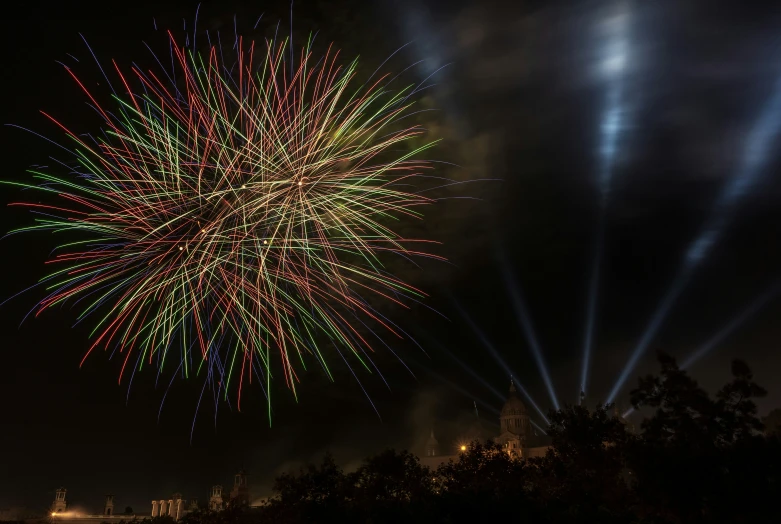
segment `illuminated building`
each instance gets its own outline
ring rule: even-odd
[[[174,493],[170,499],[156,500],[152,501],[152,517],[157,517],[168,516],[172,517],[176,522],[187,514],[190,510],[186,509],[186,502],[180,493]]]
[[[241,506],[249,506],[248,476],[246,471],[242,469],[240,472],[235,475],[234,485],[230,495],[230,500],[231,504]]]
[[[518,396],[514,385],[511,380],[508,398],[501,411],[500,420],[500,434],[493,440],[510,453],[520,458],[543,456],[547,450],[549,446],[541,445],[540,438],[532,427],[525,404]]]
[[[61,521],[68,524],[108,524],[124,522],[128,523],[146,518],[146,515],[138,515],[134,513],[128,514],[116,514],[114,510],[114,496],[110,494],[106,495],[102,513],[96,514],[90,514],[69,509],[66,497],[67,490],[62,487],[56,490],[54,499],[51,505],[48,521],[53,523],[57,523]],[[26,518],[26,521],[39,519]]]
[[[216,485],[212,487],[208,505],[210,511],[218,511],[224,508],[225,502],[223,495],[223,486],[219,485]]]
[[[69,509],[66,497],[67,492],[66,488],[58,488],[55,493],[55,497],[50,507],[46,520],[53,524],[59,523],[66,524],[118,524],[122,522],[128,524],[152,517],[171,517],[174,521],[178,521],[188,514],[199,509],[197,500],[193,499],[189,503],[183,498],[181,493],[174,493],[171,497],[151,501],[151,514],[122,513],[117,514],[114,509],[114,495],[106,495],[102,514],[91,514],[80,511]],[[224,494],[222,486],[218,485],[212,487],[208,501],[208,509],[214,511],[220,511],[231,505],[250,506],[248,475],[246,471],[242,470],[236,474],[233,488],[228,496]],[[15,516],[14,520],[35,521],[41,521],[40,516],[33,516],[24,514],[24,519],[17,516],[23,514],[22,510],[2,510],[2,516]]]
[[[538,434],[531,424],[526,406],[518,396],[514,386],[511,382],[508,398],[501,411],[499,436],[493,437],[493,441],[499,444],[510,453],[519,458],[526,458],[543,456],[549,447],[545,442],[546,437]],[[426,443],[424,456],[420,458],[420,463],[433,469],[452,459],[457,460],[459,453],[466,451],[467,444],[475,440],[486,440],[480,422],[477,418],[475,423],[458,437],[451,447],[451,451],[443,453],[439,442],[435,437],[433,429]]]
[[[224,492],[222,485],[214,485],[211,489],[207,507],[211,511],[220,511],[224,509],[229,505],[244,506],[249,506],[249,492],[248,475],[246,471],[242,469],[235,475],[233,488],[228,497]],[[168,500],[152,501],[152,516],[171,516],[174,520],[178,520],[188,513],[198,509],[197,502],[192,501],[189,508],[185,509],[185,503],[180,494],[175,494],[172,498]]]
[[[228,497],[225,493],[222,485],[216,485],[212,486],[210,496],[208,503],[208,509],[212,511],[219,511],[225,509],[228,505],[239,506],[248,506],[250,503],[249,492],[248,475],[246,471],[242,469],[235,475],[233,488],[232,488]]]
[[[109,516],[114,514],[114,508],[113,495],[109,494],[110,495],[106,495],[106,497],[103,514]]]
[[[55,491],[55,498],[52,504],[51,509],[51,513],[55,514],[65,512],[67,507],[66,498],[66,489],[61,487]]]

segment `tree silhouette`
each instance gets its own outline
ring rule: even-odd
[[[419,459],[407,451],[387,450],[366,460],[364,464],[355,472],[346,476],[352,501],[351,510],[352,517],[361,522],[383,523],[410,522],[425,522],[430,511],[431,497],[434,481],[430,470],[419,463]]]
[[[201,509],[187,514],[181,522],[187,521],[185,524],[248,524],[254,521],[254,517],[243,504],[229,504],[222,510],[218,511],[214,511],[207,509]]]
[[[168,515],[159,516],[143,519],[143,524],[176,524],[176,522],[172,517]]]
[[[776,512],[759,497],[770,495],[775,481],[768,475],[774,474],[767,461],[775,453],[758,433],[762,426],[756,415],[756,406],[753,399],[765,395],[765,390],[755,384],[748,365],[736,360],[732,366],[733,380],[719,391],[714,401],[684,370],[680,370],[672,357],[660,353],[661,376],[641,379],[639,388],[631,393],[633,406],[655,408],[654,414],[642,423],[642,434],[636,442],[627,449],[628,464],[633,473],[633,487],[638,499],[638,515],[651,521],[668,522],[741,522],[745,519]]]
[[[762,419],[764,426],[764,431],[767,436],[777,435],[781,435],[781,408],[776,408],[770,412],[767,416]]]
[[[652,412],[642,423],[640,435],[629,433],[623,421],[610,414],[611,406],[599,407],[592,411],[582,405],[568,406],[551,413],[548,431],[552,444],[545,456],[528,460],[515,458],[493,442],[474,442],[455,459],[432,471],[422,466],[412,453],[389,450],[367,459],[354,473],[345,474],[328,454],[320,466],[307,466],[298,473],[281,475],[274,484],[275,494],[253,519],[251,524],[276,523],[418,523],[530,522],[552,524],[598,523],[619,524],[716,524],[781,522],[781,448],[781,439],[771,421],[765,420],[766,436],[753,401],[765,394],[744,362],[732,363],[732,380],[711,397],[669,355],[659,354],[660,375],[643,377],[630,397],[635,408]],[[215,521],[202,518],[197,524],[225,524],[246,518],[222,512]]]
[[[287,473],[280,475],[275,481],[273,488],[275,495],[267,502],[264,513],[269,522],[291,523],[304,522],[325,522],[329,519],[336,521],[345,516],[351,496],[346,476],[328,452],[320,466],[308,465],[297,474]]]
[[[457,460],[442,464],[435,473],[439,513],[445,522],[478,522],[511,518],[516,519],[532,514],[528,500],[526,486],[528,480],[523,462],[508,453],[495,443],[482,443],[475,441],[468,446],[466,451],[460,454]]]
[[[531,460],[532,470],[533,499],[541,506],[540,511],[554,522],[628,522],[630,493],[626,480],[624,453],[631,437],[622,421],[609,413],[612,406],[598,407],[593,412],[583,405],[565,405],[560,411],[550,413],[550,424],[548,432],[553,444],[544,457]]]

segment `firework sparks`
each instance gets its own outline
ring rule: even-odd
[[[383,268],[385,255],[428,256],[418,246],[425,241],[401,237],[390,225],[405,217],[421,219],[419,207],[432,203],[416,183],[432,165],[416,155],[433,144],[422,142],[423,128],[398,121],[410,112],[412,87],[391,92],[385,76],[357,86],[357,61],[341,67],[332,48],[316,61],[310,44],[303,48],[296,63],[287,63],[287,43],[246,44],[239,35],[235,66],[224,64],[219,46],[202,55],[179,45],[169,32],[176,75],[112,65],[124,96],[115,95],[110,109],[68,68],[104,122],[102,139],[85,139],[46,114],[73,141],[74,171],[70,176],[56,176],[38,168],[30,171],[35,182],[23,184],[57,200],[53,203],[20,203],[39,215],[35,224],[15,232],[47,231],[76,233],[80,239],[58,247],[50,263],[57,267],[42,282],[49,294],[38,304],[36,314],[68,300],[83,307],[80,317],[97,316],[92,343],[84,358],[97,349],[112,350],[123,359],[119,380],[148,366],[177,375],[202,377],[218,399],[235,398],[240,410],[242,391],[254,380],[262,385],[270,406],[269,386],[273,373],[280,371],[293,394],[306,354],[314,357],[331,377],[325,345],[371,369],[371,330],[358,329],[370,322],[400,338],[404,333],[371,306],[371,295],[403,305],[424,295]]]

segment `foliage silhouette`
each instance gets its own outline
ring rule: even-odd
[[[298,472],[279,476],[274,486],[274,496],[246,522],[283,524],[331,522],[354,523],[467,523],[497,521],[561,524],[591,523],[626,524],[701,524],[781,522],[781,507],[774,501],[781,500],[781,440],[777,413],[760,422],[754,400],[765,395],[746,364],[736,360],[732,366],[732,380],[711,397],[669,355],[659,354],[660,375],[641,378],[630,399],[637,411],[649,414],[635,435],[609,404],[592,410],[582,405],[564,407],[550,414],[549,434],[552,444],[545,456],[526,460],[514,458],[494,442],[472,442],[466,451],[433,471],[421,465],[415,456],[406,451],[388,450],[367,459],[355,472],[345,473],[328,454],[319,466],[310,465]],[[228,521],[202,521],[198,524],[221,524]]]

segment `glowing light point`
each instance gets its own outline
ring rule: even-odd
[[[461,445],[460,448],[461,451],[466,451],[466,447],[465,445]]]
[[[241,188],[242,189],[246,189],[246,185],[242,185]]]
[[[182,251],[183,249],[183,247],[181,246],[179,246],[179,250]]]
[[[626,109],[623,104],[624,76],[633,63],[629,39],[630,25],[630,14],[625,3],[616,14],[605,21],[604,28],[605,45],[599,65],[602,75],[607,82],[606,105],[602,115],[600,127],[601,143],[599,147],[601,162],[599,169],[599,187],[601,199],[601,209],[586,307],[586,323],[584,332],[582,365],[580,387],[581,392],[587,391],[590,368],[591,356],[596,330],[598,299],[600,288],[601,269],[604,246],[606,210],[621,131],[625,127]],[[582,398],[578,397],[578,403],[582,403]]]
[[[625,63],[625,57],[622,55],[618,55],[610,57],[603,62],[603,69],[606,73],[611,74],[619,73],[623,70]]]

